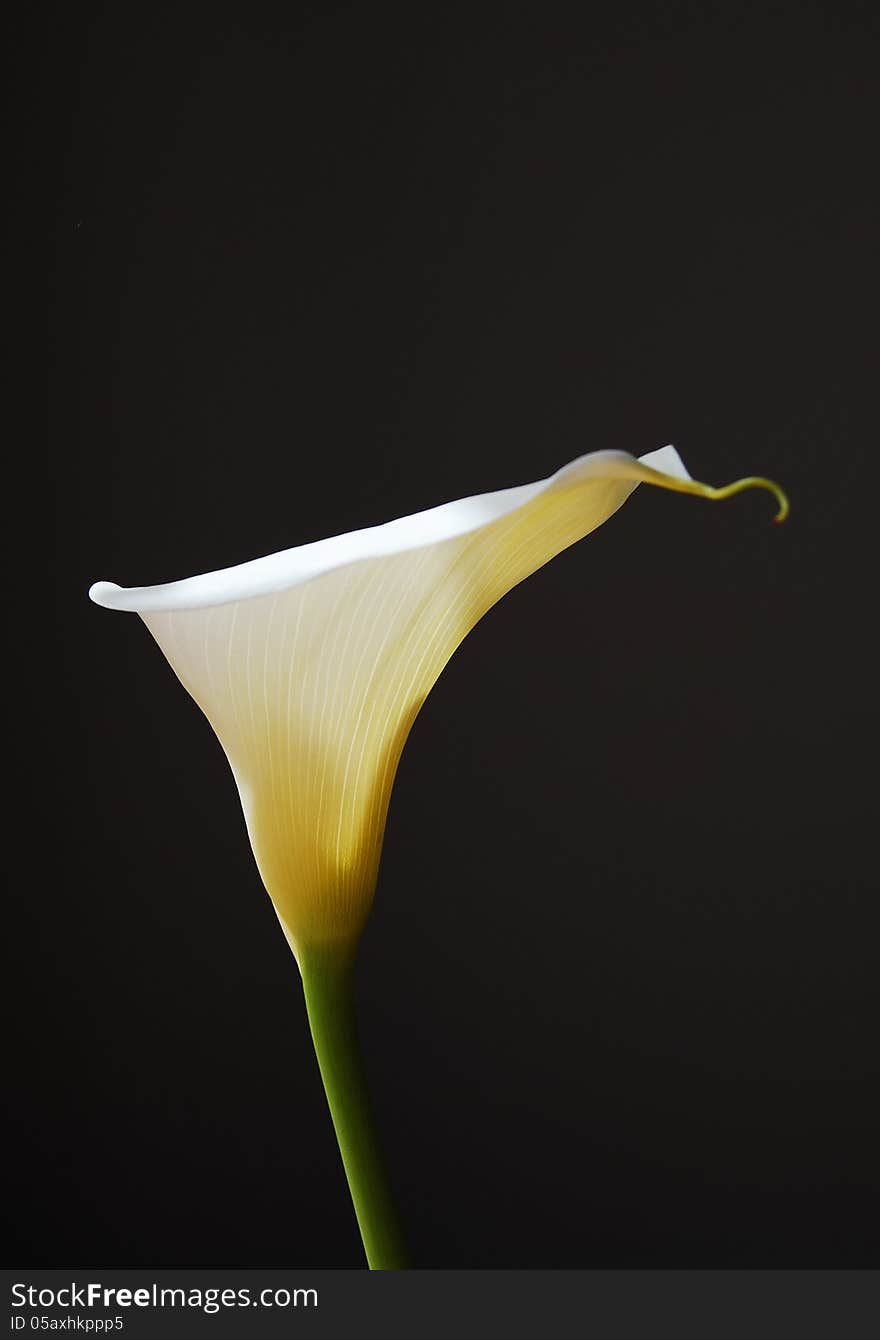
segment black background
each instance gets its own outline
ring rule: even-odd
[[[753,493],[719,506],[643,488],[609,524],[508,595],[458,651],[418,719],[400,767],[358,983],[363,1035],[382,1127],[416,1263],[423,1266],[857,1266],[876,1262],[878,1079],[874,531],[868,475],[876,444],[876,48],[869,7],[665,4],[654,9],[454,6],[71,7],[48,26],[43,60],[51,208],[50,470],[57,506],[56,610],[40,724],[24,781],[42,825],[6,904],[11,987],[9,1260],[22,1264],[358,1266],[362,1254],[309,1041],[296,970],[253,864],[234,786],[219,746],[138,620],[89,605],[88,584],[168,581],[476,492],[534,480],[584,451],[612,447],[643,453],[673,440],[695,476],[718,484],[750,472],[778,477],[793,500],[789,525],[771,527],[772,499]]]

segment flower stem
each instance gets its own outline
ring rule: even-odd
[[[370,1270],[401,1270],[408,1264],[398,1217],[380,1148],[357,1035],[352,986],[354,952],[351,946],[303,949],[298,953],[307,1011],[314,1046],[367,1259]]]

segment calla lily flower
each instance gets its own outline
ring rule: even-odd
[[[485,613],[511,588],[607,520],[642,482],[711,499],[724,498],[754,485],[772,490],[779,501],[778,521],[788,512],[785,497],[772,481],[751,477],[717,490],[692,479],[672,446],[639,458],[613,450],[581,456],[544,481],[454,501],[389,523],[322,540],[223,570],[158,586],[129,588],[99,581],[88,594],[100,606],[139,613],[180,680],[210,721],[224,749],[237,785],[257,866],[302,974],[311,1029],[367,1253],[372,1268],[393,1268],[403,1263],[402,1243],[377,1146],[356,1051],[349,995],[350,965],[374,895],[391,788],[402,749],[421,705],[456,648]]]

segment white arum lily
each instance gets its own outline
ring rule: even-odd
[[[374,1269],[403,1265],[401,1238],[375,1137],[357,1052],[350,998],[350,975],[354,952],[373,897],[391,788],[405,740],[425,698],[458,645],[487,611],[512,587],[608,519],[641,482],[717,500],[754,485],[771,489],[778,497],[780,521],[788,511],[784,495],[771,481],[750,477],[718,490],[692,480],[672,446],[641,457],[603,450],[577,459],[544,481],[460,500],[381,525],[295,548],[219,571],[159,586],[125,589],[102,581],[88,593],[100,606],[139,613],[185,687],[205,713],[223,746],[236,780],[257,865],[302,974],[311,1028],[369,1264]]]

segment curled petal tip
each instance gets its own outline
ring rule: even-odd
[[[790,509],[788,499],[782,488],[772,480],[762,477],[745,477],[726,486],[710,489],[708,496],[717,500],[725,499],[750,488],[763,488],[772,493],[778,502],[778,510],[773,519],[774,524],[780,524],[787,518]]]
[[[104,581],[100,581],[93,584],[90,588],[88,594],[90,599],[96,604],[107,607],[112,607],[110,602],[114,593],[117,593],[120,589],[116,584]]]

